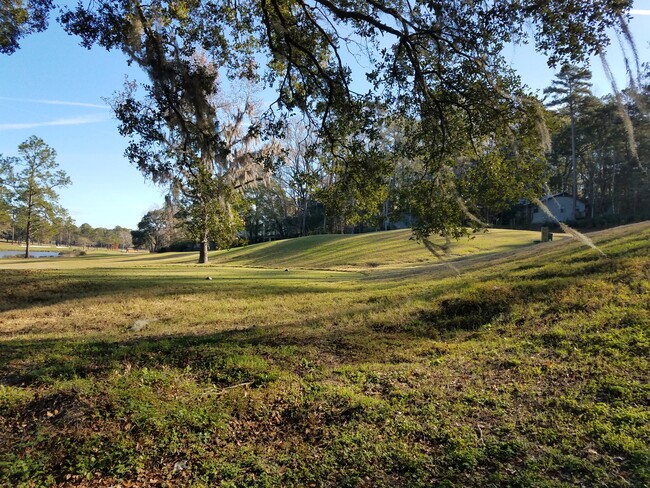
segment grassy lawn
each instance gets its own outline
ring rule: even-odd
[[[36,252],[53,252],[62,253],[65,255],[77,255],[83,251],[83,252],[95,254],[118,254],[124,251],[119,250],[113,251],[113,250],[90,248],[86,248],[79,246],[58,246],[51,244],[40,244],[32,243],[30,246],[30,254]],[[4,251],[21,252],[24,254],[25,250],[25,244],[23,243],[19,244],[5,241],[0,241],[0,253]],[[0,268],[2,268],[1,263],[4,261],[0,261]],[[137,251],[142,253],[146,251]]]
[[[593,236],[608,258],[568,240],[529,246],[539,235],[495,230],[452,248],[461,276],[434,261],[401,231],[353,236],[319,236],[212,253],[210,267],[194,265],[194,255],[104,255],[34,260],[0,259],[0,442],[0,485],[177,486],[642,486],[650,485],[650,223],[613,229]]]
[[[411,235],[410,229],[386,232],[355,235],[319,235],[281,241],[275,241],[222,251],[210,252],[210,266],[282,269],[290,268],[297,269],[370,270],[376,268],[401,268],[427,266],[436,261],[424,247],[409,239]],[[191,265],[197,263],[198,253],[174,253],[152,254],[144,252],[132,253],[98,250],[89,250],[83,258],[62,259],[58,258],[51,260],[40,258],[38,266],[21,259],[0,259],[0,268],[46,269],[75,269],[129,267],[145,267],[174,264]],[[476,234],[471,238],[452,243],[448,255],[450,260],[468,256],[483,257],[528,246],[540,237],[540,232],[493,229],[488,232]],[[557,239],[565,238],[565,234],[556,234]]]
[[[22,244],[11,243],[11,242],[0,241],[0,251],[25,251],[25,247],[24,243]],[[61,251],[66,250],[72,248],[58,248],[53,245],[43,245],[33,244],[30,246],[30,250],[37,251],[53,251],[57,250]]]
[[[270,267],[358,269],[363,268],[416,266],[431,263],[433,257],[423,246],[410,239],[412,231],[404,230],[354,235],[324,235],[272,242],[214,253],[212,257],[213,262],[220,265],[227,265],[261,267]],[[465,239],[452,243],[449,253],[449,259],[470,255],[497,253],[529,245],[541,237],[539,232],[493,229],[488,232],[476,234],[470,239]],[[559,238],[566,237],[560,233]]]

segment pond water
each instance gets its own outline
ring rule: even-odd
[[[30,251],[30,257],[38,258],[45,257],[58,257],[60,256],[59,252],[53,251]],[[0,251],[0,258],[15,257],[20,257],[24,256],[25,251]]]

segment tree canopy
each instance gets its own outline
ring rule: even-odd
[[[23,37],[31,33],[41,31],[47,27],[49,11],[55,6],[53,0],[2,0],[0,3],[1,7],[0,16],[0,53],[10,54],[16,51],[20,47],[19,40]]]
[[[318,134],[318,144],[334,174],[330,191],[342,209],[363,209],[380,204],[398,159],[409,158],[411,190],[402,199],[414,211],[416,236],[425,240],[431,233],[459,236],[465,224],[482,225],[476,216],[482,205],[502,206],[519,198],[540,193],[543,174],[541,162],[547,138],[542,128],[543,110],[506,62],[501,52],[507,43],[531,42],[548,57],[550,65],[582,62],[591,54],[601,53],[608,42],[607,29],[625,29],[625,19],[632,0],[461,0],[441,1],[419,0],[212,0],[162,1],[119,0],[94,2],[63,10],[60,20],[68,32],[81,36],[82,44],[121,50],[148,73],[151,81],[144,99],[125,98],[117,109],[124,135],[138,134],[141,141],[172,142],[174,160],[185,158],[192,170],[212,168],[215,160],[225,160],[230,151],[212,104],[219,72],[235,79],[261,82],[276,89],[277,97],[264,119],[254,130],[269,137],[281,135],[287,115],[301,112]],[[171,153],[138,143],[129,145],[129,156],[148,174],[168,172]],[[386,130],[397,125],[403,136],[386,143]],[[212,174],[204,188],[225,188]]]
[[[551,64],[569,60],[578,61],[601,51],[608,41],[606,29],[619,25],[632,2],[624,0],[511,0],[498,2],[474,0],[457,0],[444,2],[391,0],[379,2],[374,0],[337,1],[333,0],[246,0],[160,1],[119,0],[112,2],[93,2],[87,7],[80,3],[75,10],[65,12],[60,19],[69,31],[80,35],[84,45],[99,44],[107,48],[120,48],[136,59],[141,59],[133,50],[135,39],[144,44],[150,39],[150,19],[157,18],[165,27],[173,30],[182,42],[174,46],[159,46],[172,49],[179,55],[189,56],[198,51],[208,54],[216,64],[228,68],[232,76],[254,78],[260,75],[276,83],[279,104],[284,107],[301,109],[326,121],[335,115],[338,103],[363,99],[352,87],[359,77],[368,77],[372,84],[370,94],[419,114],[424,109],[441,109],[448,104],[469,111],[487,108],[511,94],[518,81],[512,78],[501,53],[504,43],[533,41],[539,51],[547,54]],[[368,66],[367,73],[352,70],[349,49]],[[443,112],[438,112],[441,126],[447,122]],[[494,89],[491,97],[483,88]]]

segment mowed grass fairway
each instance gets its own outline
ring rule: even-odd
[[[567,239],[531,246],[538,233],[491,231],[455,245],[451,251],[461,275],[436,262],[403,231],[355,236],[318,236],[212,253],[210,266],[194,265],[194,254],[143,255],[107,254],[36,260],[0,259],[0,485],[185,486],[645,486],[650,485],[650,222],[605,231],[592,236],[607,257]]]

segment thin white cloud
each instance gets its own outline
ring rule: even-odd
[[[48,121],[40,122],[16,123],[10,123],[0,124],[0,131],[30,129],[41,127],[56,126],[70,126],[88,124],[101,122],[107,120],[107,116],[103,115],[94,115],[92,116],[87,116],[68,118],[57,119]]]
[[[648,16],[650,16],[650,9],[631,9],[630,12],[631,15]]]
[[[31,103],[51,105],[58,105],[73,106],[106,109],[111,108],[105,105],[95,104],[91,103],[77,102],[56,100],[38,99],[10,98],[12,97],[0,97],[0,100],[23,103]]]

